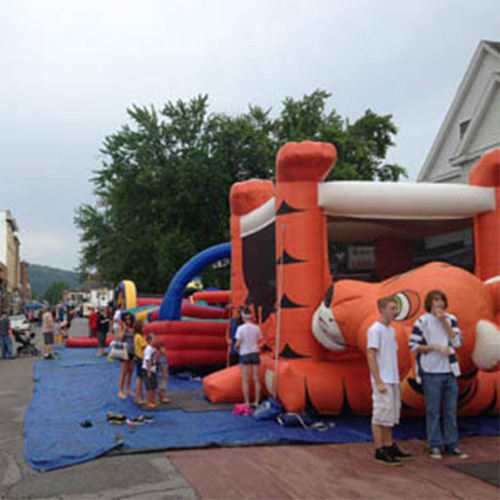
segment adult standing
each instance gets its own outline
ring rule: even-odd
[[[0,331],[1,351],[1,355],[2,359],[13,359],[13,332],[10,325],[10,321],[6,313],[4,311],[0,317]]]
[[[105,342],[107,334],[110,328],[110,319],[108,315],[108,311],[106,307],[100,309],[97,318],[97,322],[96,327],[98,342],[98,356],[104,356]]]
[[[127,395],[131,396],[135,396],[131,389],[131,383],[134,364],[135,364],[134,327],[135,317],[130,313],[126,312],[123,316],[123,322],[120,328],[119,335],[119,340],[127,345],[128,359],[121,361],[121,368],[119,378],[119,384],[118,397],[121,399],[126,399]]]
[[[92,338],[96,338],[98,330],[97,329],[98,315],[100,315],[96,311],[94,307],[93,306],[90,310],[88,317],[88,320],[90,332],[90,337]]]
[[[236,338],[235,340],[236,332],[238,327],[244,323],[241,317],[241,307],[232,311],[231,318],[226,330],[226,341],[228,345],[228,367],[239,363],[239,355],[236,349],[235,350]]]
[[[456,379],[460,374],[460,369],[455,349],[462,345],[461,335],[456,317],[446,312],[448,305],[448,299],[444,292],[437,290],[432,290],[427,294],[424,302],[426,313],[418,318],[414,325],[409,341],[410,349],[416,354],[417,368],[417,382],[422,381],[426,407],[426,429],[431,459],[441,459],[441,445],[444,444],[444,454],[461,458],[468,458],[466,454],[461,452],[458,447],[459,436],[457,418],[458,385]],[[443,426],[442,431],[440,421],[442,407]]]
[[[54,341],[54,335],[55,325],[54,316],[49,308],[43,310],[42,319],[41,331],[44,339],[44,359],[54,359],[53,347]]]

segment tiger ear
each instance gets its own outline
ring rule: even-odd
[[[333,298],[334,287],[333,284],[327,289],[327,291],[325,295],[324,303],[325,307],[330,308]]]

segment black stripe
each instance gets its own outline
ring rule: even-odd
[[[423,395],[424,394],[422,385],[417,383],[416,379],[412,378],[408,378],[407,381],[409,385],[413,390],[419,394]]]
[[[285,250],[284,249],[282,256],[277,260],[276,264],[288,264],[303,263],[308,261],[303,259],[298,259],[292,256]]]
[[[290,299],[288,298],[286,294],[284,294],[281,299],[280,303],[280,307],[284,309],[302,308],[306,307],[306,306],[296,303]]]
[[[282,358],[289,359],[297,359],[308,358],[311,356],[302,355],[296,352],[290,347],[288,343],[287,343],[280,354],[281,359]]]
[[[340,410],[340,415],[347,415],[345,416],[353,415],[354,413],[350,405],[348,396],[345,384],[345,380],[344,379],[343,386],[343,399],[342,406]]]
[[[456,319],[452,318],[450,318],[451,327],[453,328],[454,327],[458,327],[458,323]]]
[[[305,402],[304,406],[305,410],[305,413],[312,416],[319,416],[319,413],[313,404],[310,397],[307,384],[307,380],[305,380]]]
[[[458,408],[461,409],[463,408],[473,400],[476,395],[478,390],[478,386],[477,381],[475,381],[473,390],[472,391],[467,397],[466,399],[460,400],[460,395],[459,397]]]
[[[461,393],[459,393],[458,397],[458,401],[459,403],[468,397],[474,385],[473,383],[472,383],[467,386],[467,388]]]
[[[495,411],[496,413],[497,399],[497,387],[493,385],[494,389],[494,395],[491,402],[484,411],[479,414],[481,415],[492,415]]]
[[[457,358],[455,354],[451,354],[450,353],[449,358],[450,363],[457,363]]]
[[[475,369],[470,373],[461,375],[459,378],[461,380],[469,380],[476,376],[479,370]]]
[[[295,213],[303,212],[305,210],[295,208],[290,205],[284,200],[283,200],[278,210],[277,209],[276,215],[280,216],[281,215],[285,215]]]

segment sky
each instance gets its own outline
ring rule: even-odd
[[[352,122],[369,108],[380,114],[392,114],[399,131],[388,159],[407,168],[411,181],[415,181],[480,40],[500,40],[500,3],[496,0],[421,0],[415,3],[398,0],[190,0],[1,0],[0,13],[0,210],[10,209],[18,222],[22,256],[28,262],[68,269],[78,266],[80,242],[73,220],[76,206],[95,202],[90,179],[103,162],[99,152],[103,139],[127,123],[126,109],[133,104],[162,106],[165,102],[208,93],[211,112],[244,113],[250,103],[277,110],[286,97],[300,98],[318,88],[331,92],[330,106]]]

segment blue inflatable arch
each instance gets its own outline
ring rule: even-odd
[[[181,312],[182,294],[187,284],[207,266],[222,259],[231,257],[231,243],[223,243],[211,247],[197,254],[186,263],[182,267],[171,281],[166,293],[165,293],[159,313],[159,320],[179,320],[181,317]]]

